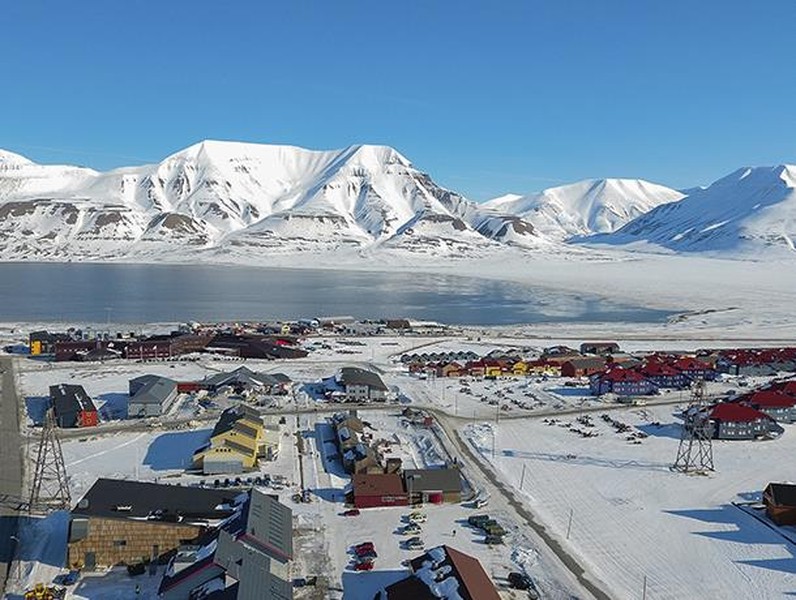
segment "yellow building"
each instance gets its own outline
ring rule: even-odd
[[[197,450],[193,456],[193,468],[202,470],[203,474],[236,473],[256,469],[259,458],[278,455],[278,447],[275,453],[272,445],[279,443],[279,438],[274,439],[273,430],[269,429],[267,434],[261,417],[255,410],[243,404],[223,412],[212,432],[209,442]]]

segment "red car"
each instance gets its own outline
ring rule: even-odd
[[[374,567],[374,563],[372,562],[359,562],[354,565],[354,570],[357,571],[369,571],[373,569]]]
[[[358,553],[361,551],[372,551],[376,549],[373,542],[367,541],[369,542],[364,542],[353,546],[354,551]]]
[[[343,512],[342,515],[348,517],[355,516],[359,516],[360,514],[360,510],[356,508],[352,509],[350,509]]]

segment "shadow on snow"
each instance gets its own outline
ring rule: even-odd
[[[208,442],[212,429],[204,429],[203,430],[166,433],[155,438],[148,447],[143,463],[153,470],[163,470],[182,469],[190,467],[193,454],[198,448]]]

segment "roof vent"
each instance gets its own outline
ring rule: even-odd
[[[89,506],[89,500],[86,498],[82,498],[78,503],[77,507],[80,509],[87,509]]]

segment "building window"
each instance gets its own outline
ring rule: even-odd
[[[114,540],[113,542],[113,546],[116,547],[125,547],[126,545],[126,540]]]

